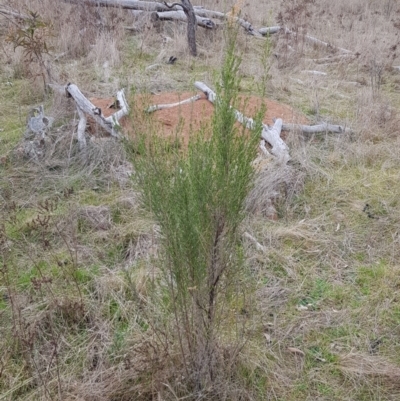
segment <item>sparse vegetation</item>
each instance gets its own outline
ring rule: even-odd
[[[158,33],[149,22],[124,10],[46,0],[11,0],[0,8],[24,14],[26,20],[0,13],[0,275],[0,400],[220,400],[397,400],[400,396],[400,350],[398,335],[400,320],[399,228],[400,165],[398,152],[400,91],[398,40],[400,6],[393,0],[290,1],[224,2],[201,0],[194,4],[226,12],[246,18],[255,26],[283,23],[299,35],[272,34],[266,42],[238,31],[233,52],[232,42],[225,51],[224,31],[196,30],[198,58],[189,57],[185,24],[163,22]],[[249,137],[234,134],[230,104],[253,88],[263,95],[294,106],[314,122],[321,120],[353,127],[353,134],[286,134],[292,161],[278,172],[272,162],[257,166],[253,189],[249,184],[255,147]],[[82,161],[75,135],[76,117],[69,101],[56,93],[45,94],[42,85],[50,80],[62,85],[72,81],[94,96],[107,96],[125,86],[131,107],[130,122],[134,136],[127,146],[106,138],[88,141],[87,160]],[[179,140],[182,123],[169,141],[156,140],[160,128],[142,109],[134,93],[189,91],[195,79],[214,84],[221,99],[213,121],[205,124],[202,132],[192,134],[189,148]],[[40,162],[26,159],[20,151],[28,111],[42,102],[54,122],[50,133],[51,145]],[[334,49],[314,46],[302,39],[307,34],[353,52],[353,56],[340,57]],[[173,55],[178,59],[174,65],[163,63]],[[141,133],[148,137],[141,149]],[[240,66],[233,56],[242,54]],[[149,66],[157,64],[157,77]]]

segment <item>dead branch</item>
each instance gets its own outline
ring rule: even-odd
[[[10,10],[4,8],[0,8],[0,15],[13,17],[14,18],[22,20],[28,20],[30,17],[27,15],[16,11]]]
[[[261,35],[266,36],[277,33],[283,28],[280,26],[273,26],[271,27],[264,27],[259,29],[258,31]]]
[[[283,164],[287,163],[290,159],[289,150],[286,144],[280,137],[282,126],[282,119],[277,119],[272,127],[270,127],[266,124],[262,124],[263,129],[261,134],[262,138],[270,144],[272,148],[270,152],[280,160]],[[214,103],[218,101],[216,93],[210,89],[207,85],[201,82],[195,82],[195,87],[201,91],[206,94],[207,98],[210,102]],[[253,119],[249,118],[245,116],[240,112],[234,108],[235,118],[248,129],[254,129],[256,125]]]
[[[164,3],[136,0],[86,0],[85,4],[93,6],[108,7],[120,7],[124,9],[158,12],[167,11],[171,10]],[[82,0],[63,0],[64,2],[74,4],[80,4]],[[175,11],[181,10],[181,7],[173,6],[171,9]]]
[[[187,22],[187,17],[183,10],[177,10],[175,11],[156,12],[156,14],[159,20],[173,20],[178,21]],[[216,25],[211,19],[200,17],[202,16],[195,15],[196,23],[199,26],[208,29],[215,29]]]
[[[226,14],[221,12],[204,9],[203,7],[194,7],[196,15],[203,17],[210,18],[218,19],[226,21],[229,20],[233,21],[237,23],[242,27],[243,27],[245,31],[251,35],[256,36],[263,36],[260,32],[254,29],[252,25],[247,21],[241,18],[237,17],[233,17],[228,13]]]
[[[150,113],[155,111],[160,110],[171,108],[181,105],[191,103],[198,100],[202,98],[202,96],[198,94],[192,97],[175,103],[169,104],[165,104],[153,105],[149,107],[145,110],[145,112]]]
[[[98,124],[111,135],[117,138],[121,138],[119,120],[124,116],[128,114],[129,108],[126,101],[123,89],[117,93],[117,102],[120,110],[109,117],[104,117],[101,109],[93,105],[82,93],[76,85],[69,83],[65,88],[67,95],[73,98],[76,104],[81,119],[81,114],[91,116],[95,121]],[[79,125],[83,126],[83,122]]]
[[[352,59],[352,58],[356,57],[356,54],[344,53],[345,54],[341,54],[334,56],[321,58],[315,59],[310,59],[317,64],[327,64],[331,63],[340,62],[344,60],[344,59],[348,60],[348,58]]]
[[[77,131],[77,138],[79,146],[79,149],[83,152],[86,147],[86,142],[85,133],[86,129],[87,121],[86,117],[82,110],[78,107],[77,106],[77,110],[79,117],[79,121]]]
[[[349,134],[354,132],[349,128],[344,126],[325,123],[309,126],[310,125],[290,124],[291,123],[286,124],[284,123],[281,130],[288,131],[295,131],[307,134],[320,133],[328,133]]]
[[[309,35],[304,35],[303,37],[305,41],[313,45],[315,45],[336,51],[351,55],[354,54],[352,51],[339,47],[335,46],[330,43],[326,42]],[[261,28],[257,31],[264,36],[266,35],[273,34],[279,32],[283,32],[286,34],[294,35],[292,36],[296,37],[299,35],[288,28],[279,26],[275,26],[273,27],[269,27]]]
[[[267,248],[258,242],[250,233],[246,232],[244,232],[243,236],[249,240],[255,245],[256,249],[265,253],[267,250]]]

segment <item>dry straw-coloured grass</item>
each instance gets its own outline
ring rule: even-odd
[[[286,140],[291,149],[292,161],[285,169],[275,170],[272,164],[260,172],[248,200],[249,215],[243,227],[262,247],[243,239],[247,273],[240,279],[250,281],[255,293],[246,309],[231,300],[226,309],[246,320],[245,342],[235,366],[221,379],[219,399],[350,400],[396,400],[399,396],[399,243],[399,94],[398,55],[399,5],[394,1],[263,1],[243,2],[240,15],[258,26],[277,25],[279,12],[285,25],[356,53],[356,57],[338,57],[337,53],[307,44],[301,34],[296,41],[284,34],[270,37],[272,51],[267,63],[261,61],[265,43],[240,33],[237,47],[243,53],[241,89],[246,93],[266,94],[305,113],[313,121],[323,120],[352,126],[355,134],[343,136],[289,134]],[[28,108],[45,100],[45,110],[56,119],[53,144],[42,163],[34,165],[12,152],[0,164],[0,221],[5,221],[6,237],[0,228],[2,275],[0,281],[0,400],[109,400],[152,399],[175,400],[187,396],[183,366],[171,327],[155,287],[161,279],[157,265],[159,234],[151,219],[142,210],[129,178],[132,169],[121,146],[112,141],[90,142],[88,163],[80,158],[73,134],[77,127],[73,107],[57,96],[44,98],[40,83],[27,68],[22,51],[2,41],[1,61],[0,122],[0,148],[8,151],[16,146],[22,133]],[[164,23],[159,34],[147,27],[137,32],[125,31],[124,26],[142,27],[124,10],[76,6],[48,0],[13,0],[6,4],[21,11],[34,10],[53,25],[49,55],[45,55],[55,81],[62,85],[71,80],[95,96],[106,96],[123,86],[140,91],[191,91],[192,80],[211,82],[223,56],[223,33],[198,30],[199,57],[195,61],[188,56],[184,24]],[[229,13],[236,2],[201,0],[195,4]],[[28,228],[38,216],[50,216],[50,227],[45,230]],[[46,198],[57,199],[57,208],[50,212],[42,210]],[[179,59],[173,67],[162,64],[173,54]],[[9,22],[1,19],[1,35],[9,29]],[[310,75],[309,70],[325,72],[325,76]],[[229,366],[231,348],[223,352]],[[160,63],[156,73],[147,66]],[[296,15],[289,12],[297,5],[301,6]]]

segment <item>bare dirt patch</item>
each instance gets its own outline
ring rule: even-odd
[[[200,100],[187,104],[177,106],[173,108],[155,111],[151,114],[157,123],[158,132],[161,137],[170,138],[177,136],[182,139],[184,144],[187,144],[190,134],[196,132],[203,127],[211,122],[214,107],[203,94]],[[264,103],[266,110],[263,120],[264,123],[271,125],[274,118],[281,118],[286,123],[292,123],[307,124],[309,123],[306,117],[289,106],[269,99],[262,98],[255,96],[242,96],[240,102],[239,110],[251,118]],[[130,103],[131,108],[139,108],[144,110],[153,105],[176,103],[194,96],[197,92],[185,92],[181,93],[173,92],[166,92],[154,95],[137,95]],[[90,98],[91,102],[102,110],[103,114],[107,117],[114,113],[115,109],[109,106],[114,103],[112,98]],[[134,135],[135,130],[134,123],[129,119],[125,119],[120,122],[128,135]]]

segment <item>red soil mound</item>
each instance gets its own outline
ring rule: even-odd
[[[201,126],[210,122],[214,107],[203,94],[201,99],[191,103],[178,106],[169,109],[159,110],[152,113],[153,118],[159,123],[158,130],[161,136],[167,137],[173,137],[178,134],[182,138],[184,143],[187,143],[190,132],[195,132],[199,130]],[[237,108],[248,117],[253,116],[260,107],[263,101],[266,107],[266,111],[263,122],[270,125],[272,124],[274,118],[282,118],[285,123],[292,123],[307,124],[308,122],[305,116],[295,111],[289,106],[270,100],[253,96],[241,98],[241,106]],[[155,95],[137,95],[132,103],[130,107],[138,107],[143,110],[152,105],[175,103],[189,98],[195,95],[197,92],[185,92],[183,93],[162,93]],[[104,99],[92,98],[91,102],[102,110],[103,114],[107,117],[115,112],[115,109],[108,107],[113,103],[113,99],[109,98]],[[120,122],[128,135],[134,133],[134,127],[132,121],[126,119]]]

